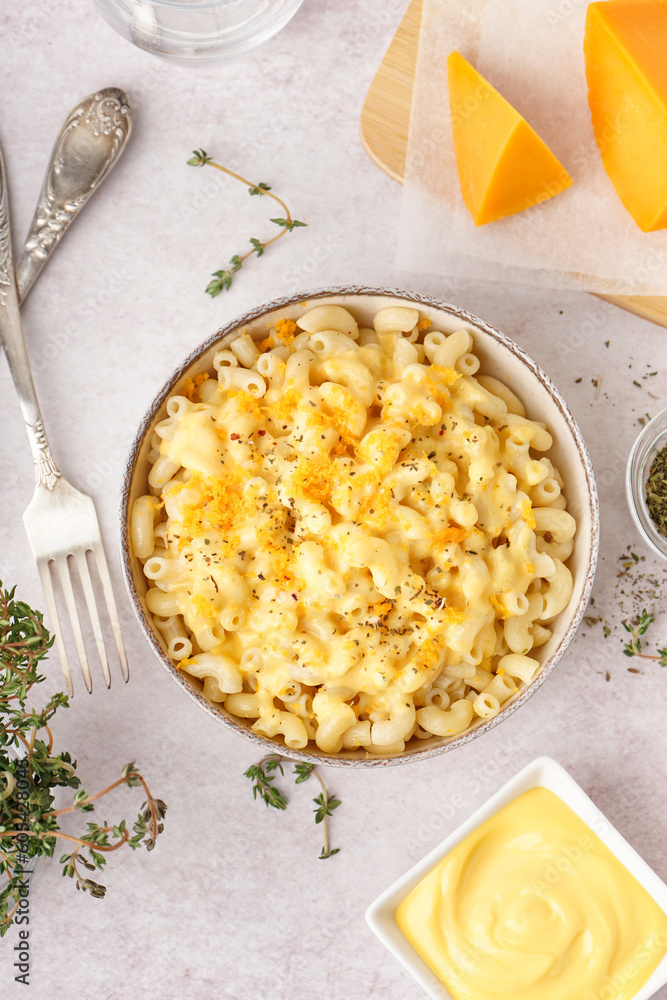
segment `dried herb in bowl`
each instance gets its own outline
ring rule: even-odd
[[[659,533],[667,537],[667,446],[664,446],[656,455],[652,463],[646,485],[646,499],[649,513]]]

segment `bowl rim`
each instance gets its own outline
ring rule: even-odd
[[[462,746],[506,720],[544,683],[569,646],[584,615],[591,593],[598,559],[600,527],[598,494],[591,459],[582,434],[568,404],[551,379],[525,350],[495,327],[466,310],[438,298],[407,290],[363,285],[342,285],[314,289],[281,297],[255,307],[232,319],[192,350],[164,382],[154,396],[140,423],[131,445],[122,477],[120,496],[120,553],[124,579],[129,599],[142,631],[157,658],[175,682],[214,719],[259,746],[264,752],[316,764],[346,767],[384,767],[425,760]],[[133,476],[142,443],[160,408],[183,374],[216,343],[226,336],[268,313],[306,302],[312,307],[317,299],[328,299],[347,296],[367,296],[393,298],[442,311],[479,330],[503,346],[529,369],[556,405],[571,434],[585,474],[590,525],[588,541],[590,552],[580,598],[561,641],[544,663],[534,679],[494,717],[447,741],[392,756],[369,755],[365,758],[313,752],[310,746],[302,750],[293,750],[272,739],[253,732],[223,712],[193,687],[164,651],[147,616],[137,589],[132,569],[129,538],[129,503]]]
[[[367,924],[380,941],[415,979],[433,1000],[452,1000],[450,993],[401,931],[395,917],[396,910],[402,901],[433,868],[460,843],[490,818],[526,791],[540,787],[549,789],[584,822],[663,910],[667,912],[667,885],[624,837],[581,786],[559,762],[548,756],[542,756],[531,761],[505,783],[450,833],[384,890],[368,907],[365,915]],[[667,982],[667,954],[641,988],[632,996],[631,1000],[647,1000]]]

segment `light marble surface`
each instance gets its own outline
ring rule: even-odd
[[[373,165],[361,148],[358,121],[363,96],[401,14],[403,2],[379,0],[364,10],[352,0],[307,0],[289,27],[252,57],[212,71],[181,69],[149,57],[115,36],[86,0],[28,2],[0,10],[2,107],[0,133],[10,179],[15,243],[27,229],[53,139],[65,113],[77,98],[107,84],[125,87],[134,107],[137,128],[123,160],[63,243],[24,307],[24,323],[47,427],[65,475],[96,498],[120,602],[133,679],[87,696],[77,676],[77,696],[57,720],[56,742],[74,753],[89,791],[112,781],[125,761],[136,757],[154,790],[169,803],[166,831],[153,854],[114,855],[107,873],[108,898],[94,900],[61,879],[58,864],[42,865],[31,892],[31,994],[41,1000],[115,1000],[157,994],[194,1000],[278,1000],[284,998],[351,1000],[418,1000],[422,992],[367,930],[363,912],[374,896],[468,815],[529,759],[550,753],[566,767],[657,872],[667,879],[665,672],[650,661],[630,661],[621,654],[620,602],[645,604],[658,615],[652,634],[665,645],[667,621],[660,598],[622,596],[633,587],[618,576],[618,557],[629,545],[642,558],[641,570],[664,572],[637,537],[625,505],[623,479],[626,457],[644,412],[656,413],[667,392],[667,333],[585,295],[472,283],[399,273],[394,266],[400,188]],[[117,553],[117,495],[123,461],[136,425],[157,386],[192,347],[242,310],[286,292],[345,282],[402,286],[448,298],[499,326],[537,358],[569,400],[591,450],[602,493],[602,545],[594,609],[613,629],[605,641],[600,624],[582,630],[554,674],[524,708],[479,741],[427,763],[352,773],[329,769],[330,787],[344,800],[331,826],[340,854],[321,864],[308,787],[299,786],[284,815],[253,802],[243,771],[257,757],[251,745],[225,731],[182,696],[146,647],[123,592]],[[33,488],[30,456],[6,367],[0,362],[0,469],[0,577],[38,606],[44,601],[20,520]],[[195,145],[274,188],[307,225],[239,275],[231,292],[213,301],[202,293],[209,275],[252,235],[262,236],[265,205],[210,171],[190,169],[184,162]],[[13,980],[13,930],[0,948],[0,995],[9,1000],[26,994]],[[134,798],[117,792],[100,817],[133,810]],[[49,687],[62,687],[56,659],[49,664]]]

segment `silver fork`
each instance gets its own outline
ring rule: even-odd
[[[72,677],[66,650],[62,637],[51,572],[53,562],[61,585],[86,687],[92,692],[92,679],[70,573],[69,557],[73,558],[76,563],[107,687],[111,681],[107,654],[86,554],[92,552],[96,563],[124,680],[129,678],[128,666],[98,521],[91,498],[74,489],[62,476],[53,459],[46,436],[32,378],[21,324],[15,274],[12,260],[6,173],[0,149],[0,342],[5,352],[26,426],[36,470],[36,486],[32,500],[24,514],[24,524],[40,575],[68,692],[73,695]]]

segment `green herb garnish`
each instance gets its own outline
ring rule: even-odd
[[[152,796],[144,779],[133,761],[124,767],[120,778],[96,794],[87,795],[76,772],[77,764],[67,752],[53,753],[53,736],[49,724],[59,708],[68,706],[68,698],[62,693],[54,694],[42,709],[27,708],[26,702],[32,689],[46,679],[38,671],[39,664],[47,655],[54,640],[44,625],[42,614],[24,602],[15,600],[15,589],[3,590],[0,582],[0,818],[0,874],[9,880],[0,893],[0,938],[9,930],[25,894],[24,872],[36,856],[53,857],[59,839],[65,841],[74,848],[60,858],[63,875],[75,879],[77,888],[101,898],[106,888],[83,874],[104,868],[107,854],[125,846],[135,850],[142,842],[150,851],[162,829],[167,805]],[[95,808],[93,803],[120,785],[143,788],[146,800],[130,832],[124,819],[114,824],[88,822],[86,831],[77,836],[60,831],[59,816],[76,811],[90,814]],[[59,786],[76,789],[70,805],[55,810],[53,790]]]
[[[243,774],[253,782],[253,799],[260,798],[267,804],[284,812],[288,804],[288,799],[273,785],[276,769],[284,774],[282,763],[294,763],[293,775],[297,784],[302,783],[314,775],[319,781],[322,791],[313,801],[316,807],[314,811],[316,824],[322,824],[323,838],[324,843],[319,858],[325,859],[338,853],[340,848],[330,848],[327,819],[341,803],[339,799],[329,795],[326,784],[313,763],[295,763],[289,758],[273,753],[247,769]]]
[[[288,805],[287,800],[278,789],[274,787],[273,783],[275,775],[268,773],[277,769],[284,775],[284,770],[278,758],[266,758],[258,764],[249,767],[243,775],[253,781],[253,799],[260,797],[267,805],[284,811]]]
[[[640,616],[628,622],[622,621],[623,628],[630,634],[630,641],[623,646],[623,653],[628,657],[636,656],[658,662],[660,666],[667,667],[667,648],[657,649],[657,655],[642,652],[642,643],[641,636],[644,636],[655,619],[645,608]]]
[[[203,149],[193,150],[193,156],[187,161],[188,165],[197,166],[209,165],[225,173],[246,185],[251,196],[268,196],[278,203],[285,212],[285,217],[270,219],[270,221],[281,228],[281,232],[268,240],[262,241],[254,237],[249,239],[252,249],[243,254],[236,254],[231,257],[228,267],[214,272],[205,292],[213,298],[231,287],[233,276],[243,267],[243,263],[254,254],[260,258],[268,247],[289,232],[298,227],[307,227],[306,223],[293,219],[287,205],[271,191],[271,187],[263,182],[254,184],[233,171],[213,161]]]

